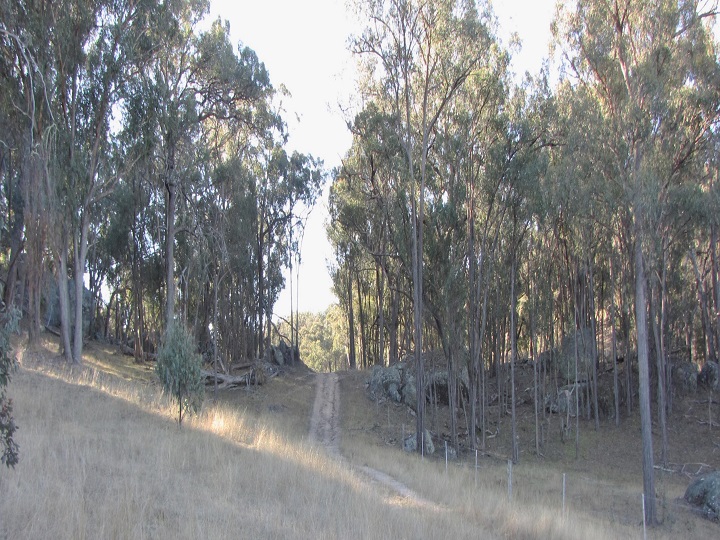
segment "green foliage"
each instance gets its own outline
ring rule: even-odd
[[[343,312],[338,305],[332,305],[323,313],[300,313],[298,323],[298,333],[300,337],[299,352],[303,363],[315,371],[320,372],[332,371],[344,368],[346,355],[345,344],[347,340],[347,332],[344,326]],[[290,335],[288,324],[284,323],[279,326],[281,334]]]
[[[15,432],[17,428],[12,415],[12,400],[7,397],[6,389],[11,379],[11,374],[16,368],[16,360],[11,355],[10,335],[17,330],[18,322],[20,314],[19,310],[13,308],[7,311],[3,311],[0,317],[0,437],[3,449],[0,461],[8,467],[14,467],[19,461],[19,449],[13,438]]]
[[[181,424],[184,414],[189,410],[196,412],[200,409],[204,396],[204,381],[201,372],[202,358],[196,351],[196,347],[192,336],[180,322],[174,322],[166,333],[164,341],[159,351],[156,366],[156,371],[163,385],[164,390],[178,402],[178,423]]]

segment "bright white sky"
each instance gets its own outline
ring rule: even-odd
[[[351,140],[341,108],[352,103],[355,79],[354,60],[347,49],[348,36],[357,30],[346,8],[346,0],[211,0],[211,21],[219,17],[230,22],[232,40],[251,47],[268,69],[272,83],[277,89],[283,84],[293,96],[283,101],[284,115],[290,134],[289,148],[323,159],[327,171],[340,165],[341,159],[349,148]],[[504,44],[508,44],[511,33],[516,32],[522,40],[522,50],[514,55],[513,69],[521,77],[526,71],[537,73],[548,54],[549,28],[554,12],[555,0],[495,0],[492,4],[499,21],[499,35]],[[320,312],[335,301],[327,260],[333,256],[323,228],[327,215],[326,197],[311,213],[302,247],[299,297],[300,311]],[[275,309],[276,314],[286,316],[290,310],[290,295],[286,287]]]

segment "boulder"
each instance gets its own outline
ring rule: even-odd
[[[436,370],[428,373],[426,380],[426,395],[428,400],[432,400],[433,395],[435,395],[439,405],[449,405],[449,399],[448,376],[448,370]],[[469,394],[469,379],[467,367],[463,366],[457,373],[457,392],[467,397]]]
[[[405,378],[405,382],[402,389],[402,403],[411,408],[412,410],[416,410],[417,406],[417,391],[415,381],[415,377],[414,373],[409,373]]]
[[[278,347],[283,357],[284,364],[288,365],[292,365],[294,363],[300,363],[300,355],[298,347],[292,347],[288,345],[285,341],[281,339]]]
[[[701,370],[698,381],[705,385],[709,388],[714,391],[720,390],[720,364],[715,361],[706,361]]]
[[[403,450],[407,452],[416,452],[418,447],[417,440],[417,434],[413,433],[405,438],[403,442]],[[430,455],[434,454],[435,450],[431,435],[427,429],[425,429],[424,434],[423,440],[424,450],[424,454]]]
[[[681,395],[687,395],[696,393],[698,381],[698,372],[696,364],[685,361],[680,361],[672,364],[672,383],[675,390]]]
[[[300,357],[298,348],[289,346],[284,340],[281,340],[278,346],[272,345],[265,350],[263,361],[281,366],[296,364],[300,363]]]
[[[403,399],[402,392],[405,367],[401,362],[388,367],[378,366],[373,367],[369,384],[369,390],[372,398],[376,400],[382,399],[388,397],[395,402],[400,403]]]
[[[706,517],[716,520],[720,519],[720,471],[715,471],[699,478],[692,482],[686,491],[684,497],[687,502],[700,508],[700,509]]]
[[[573,417],[577,414],[575,390],[574,391],[575,384],[559,388],[556,394],[547,394],[545,402],[546,410],[552,413],[563,414],[568,414]],[[585,390],[585,384],[578,383],[578,388],[581,392]]]
[[[564,380],[569,382],[575,380],[575,341],[577,337],[577,347],[578,363],[577,367],[579,380],[584,380],[591,372],[592,364],[594,356],[594,337],[590,328],[582,328],[577,331],[564,337],[562,341],[560,349],[552,355],[554,366],[558,371],[558,373]],[[546,353],[541,353],[540,360],[548,360],[551,356]]]
[[[598,400],[599,418],[602,419],[614,418],[615,414],[614,396],[611,390],[604,392],[601,387],[599,390]]]
[[[271,349],[272,357],[273,361],[278,365],[280,366],[284,365],[284,356],[280,349],[277,347],[272,347]]]

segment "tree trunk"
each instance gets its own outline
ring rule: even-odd
[[[74,267],[75,303],[73,346],[72,356],[74,364],[80,364],[82,360],[83,340],[84,336],[83,315],[84,283],[84,272],[88,249],[88,240],[90,221],[89,210],[85,209],[82,214],[79,239],[76,235],[74,241],[75,252]]]
[[[588,261],[589,271],[589,313],[591,333],[592,369],[593,404],[594,412],[594,418],[595,430],[598,431],[600,427],[599,422],[598,387],[598,373],[597,330],[594,287],[594,265],[591,259]]]
[[[380,265],[376,265],[377,295],[378,319],[378,349],[376,361],[376,364],[383,366],[385,365],[385,327],[384,304],[385,274]]]
[[[661,335],[662,329],[662,316],[657,307],[658,300],[653,300],[653,295],[651,290],[651,299],[650,306],[652,327],[655,347],[657,374],[657,404],[659,424],[661,435],[661,455],[660,460],[662,465],[667,467],[668,463],[668,438],[666,416],[665,373],[665,359]],[[662,292],[657,292],[661,296]]]
[[[391,283],[389,281],[388,286],[391,296],[390,300],[391,302],[390,313],[389,336],[389,366],[398,362],[398,349],[399,343],[398,338],[399,316],[399,293],[393,288]]]
[[[615,287],[615,277],[614,262],[611,256],[610,267],[610,296],[611,300],[610,313],[611,339],[611,352],[613,360],[613,389],[615,416],[615,424],[617,428],[620,424],[620,413],[619,386],[618,373],[617,350],[616,328],[615,313],[616,308],[615,297],[616,292]]]
[[[635,278],[635,303],[639,373],[640,408],[643,455],[643,478],[646,524],[651,525],[656,524],[656,506],[654,482],[654,463],[652,433],[652,425],[650,399],[650,382],[649,367],[646,287],[642,247],[643,228],[642,211],[637,204],[634,209],[635,219],[635,239],[634,256]]]
[[[423,311],[422,292],[422,211],[416,212],[416,202],[413,196],[412,212],[413,230],[413,255],[412,259],[413,273],[414,333],[415,362],[416,366],[416,440],[421,441],[424,435],[425,396],[424,383],[425,378],[424,371],[424,363],[422,355],[422,315]],[[418,452],[424,453],[423,444],[417,444]],[[422,208],[422,186],[420,192],[420,208]]]
[[[516,255],[513,254],[511,266],[510,288],[511,296],[510,325],[511,352],[510,365],[511,376],[510,383],[511,416],[511,435],[512,439],[511,446],[511,458],[513,463],[518,463],[519,459],[519,455],[516,414],[515,379],[515,365],[517,361],[516,316],[516,311],[517,303],[515,291],[516,271]]]
[[[68,288],[67,255],[67,240],[63,239],[59,251],[57,272],[58,294],[60,307],[61,331],[63,355],[67,363],[72,363],[73,359],[70,338],[70,305]]]
[[[361,360],[361,365],[364,370],[368,367],[367,349],[366,332],[365,310],[363,308],[363,304],[362,287],[360,279],[360,273],[357,271],[356,276],[358,304],[358,312],[360,327]]]
[[[576,412],[575,419],[575,460],[579,459],[579,448],[580,442],[579,423],[579,419],[581,415],[580,399],[580,393],[578,375],[579,354],[578,351],[578,340],[579,326],[578,307],[575,303],[574,310],[575,319],[574,338],[574,358],[575,362],[574,385]]]
[[[705,360],[711,360],[716,358],[712,325],[711,320],[712,318],[708,301],[708,297],[702,277],[699,268],[694,248],[690,248],[689,253],[692,264],[696,280],[696,285],[703,329],[705,336]]]
[[[14,306],[15,298],[16,284],[19,278],[19,270],[21,255],[25,244],[24,233],[25,217],[27,176],[36,173],[36,167],[34,167],[34,158],[25,159],[25,170],[20,170],[18,174],[19,180],[17,186],[12,185],[12,181],[8,181],[7,185],[10,186],[7,196],[12,218],[9,237],[10,249],[8,267],[3,294],[3,301],[6,306]],[[12,164],[11,160],[9,176],[13,175]],[[13,193],[12,186],[16,189],[18,193]]]
[[[352,287],[352,277],[350,268],[348,268],[347,287],[348,311],[348,359],[349,369],[356,370],[356,359],[355,336],[355,329]]]
[[[476,358],[479,363],[480,389],[480,418],[481,440],[481,447],[484,451],[486,447],[486,435],[487,395],[487,381],[486,364],[483,358],[483,347],[485,336],[485,331],[487,320],[488,307],[489,285],[490,270],[488,268],[486,283],[484,289],[482,309],[480,331],[477,341],[478,347]],[[483,281],[478,278],[478,288]],[[480,268],[483,268],[481,263]]]
[[[174,176],[175,160],[175,144],[171,134],[167,142],[168,150],[165,184],[167,193],[166,220],[166,333],[170,328],[174,320],[175,304],[174,255],[175,227],[176,199],[176,193],[177,187]]]
[[[711,226],[710,241],[710,249],[712,265],[711,276],[712,287],[714,292],[715,312],[715,329],[714,333],[716,338],[715,347],[716,352],[720,355],[720,279],[719,275],[720,271],[720,263],[717,252],[718,242],[718,226],[714,222]],[[720,359],[716,357],[716,360]]]

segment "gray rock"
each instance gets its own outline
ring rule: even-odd
[[[456,460],[457,458],[457,452],[454,447],[452,447],[449,443],[445,442],[443,443],[448,445],[446,446],[447,450],[447,456],[448,460]],[[445,449],[444,447],[440,449],[442,450],[443,454],[445,453]]]
[[[449,399],[448,376],[448,370],[436,370],[427,374],[425,386],[426,388],[426,397],[431,400],[434,395],[440,405],[449,405]],[[467,369],[464,365],[457,373],[457,391],[459,394],[463,393],[466,397],[469,393],[469,378]]]
[[[562,341],[560,349],[556,351],[552,356],[554,365],[557,369],[559,374],[564,380],[569,382],[575,380],[575,341],[577,336],[577,354],[578,358],[577,367],[579,380],[584,380],[591,371],[593,359],[594,344],[592,332],[590,328],[582,328],[576,332],[565,336]],[[549,360],[550,356],[547,352],[540,355],[541,360]]]
[[[298,347],[292,347],[286,343],[283,339],[281,339],[278,347],[283,357],[283,363],[288,365],[292,365],[294,363],[300,363],[300,356]]]
[[[676,391],[682,395],[694,394],[697,390],[698,378],[698,372],[696,364],[685,361],[681,361],[673,364],[672,369],[672,383]]]
[[[720,364],[715,361],[706,361],[701,370],[699,377],[699,381],[714,391],[720,390]]]
[[[398,363],[386,368],[382,366],[374,366],[372,370],[369,385],[369,390],[372,397],[376,400],[382,399],[388,397],[396,402],[401,402],[403,397],[402,395],[404,368],[403,364]]]
[[[417,406],[417,391],[415,381],[414,374],[410,374],[413,375],[406,377],[405,383],[402,390],[402,403],[406,405],[412,409],[412,410],[416,410]]]
[[[284,365],[284,357],[280,349],[276,347],[272,347],[273,357],[274,360],[276,364],[280,366]]]
[[[373,366],[368,383],[368,390],[372,399],[379,400],[388,398],[397,403],[403,403],[415,411],[417,404],[417,393],[414,367],[409,363],[403,361],[387,367],[379,366]],[[438,403],[447,405],[448,399],[447,381],[448,377],[446,369],[427,373],[425,382],[426,394],[428,400],[435,389],[438,395]],[[463,367],[458,373],[458,391],[467,394],[469,385],[467,368]]]
[[[575,384],[562,387],[558,389],[557,394],[548,394],[546,398],[546,410],[553,413],[562,414],[567,414],[569,409],[569,415],[573,417],[576,416],[577,412],[575,390],[574,391]],[[581,391],[585,391],[585,385],[579,383],[577,388]]]
[[[403,450],[407,452],[416,452],[418,447],[417,442],[417,434],[413,433],[405,438],[403,442]],[[423,440],[424,450],[424,454],[430,455],[434,454],[435,450],[431,435],[427,429],[425,429],[424,434]]]
[[[716,471],[701,477],[690,484],[685,493],[684,497],[687,502],[695,506],[698,506],[706,517],[716,520],[720,519],[720,471]]]
[[[387,389],[387,394],[394,402],[399,403],[402,401],[402,396],[400,392],[400,385],[395,382],[389,382]]]

